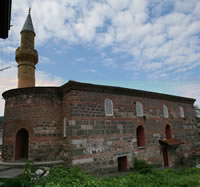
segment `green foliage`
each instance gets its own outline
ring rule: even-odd
[[[197,105],[195,105],[194,107],[196,114],[197,126],[200,130],[200,107]]]
[[[70,187],[77,187],[75,186],[82,187],[95,187],[100,185],[100,181],[94,177],[88,175],[84,172],[82,171],[78,168],[68,168],[61,166],[59,167],[50,169],[49,175],[45,177],[42,177],[38,182],[37,180],[36,186],[39,187],[45,186],[46,187],[63,187],[61,186]]]
[[[23,176],[20,176],[12,179],[8,179],[4,180],[2,185],[0,185],[2,187],[28,187],[32,186],[32,185],[31,181],[27,179],[27,178]]]
[[[143,174],[137,172],[133,172],[126,176],[115,178],[117,177],[108,178],[104,179],[101,184],[106,187],[114,187],[112,186],[119,187],[174,187],[172,186],[181,187],[194,187],[198,186],[200,187],[200,169],[196,168],[192,168],[188,169],[182,169],[178,170],[172,169],[157,170],[153,170],[149,173]]]
[[[89,175],[78,168],[67,168],[62,166],[54,168],[51,168],[48,176],[44,176],[34,182],[28,179],[30,175],[29,168],[31,168],[31,163],[27,164],[27,168],[26,168],[23,176],[18,177],[14,179],[5,180],[2,187],[32,187],[30,186],[39,187],[174,187],[172,186],[179,187],[193,187],[200,186],[200,168],[175,169],[171,169],[171,168],[159,170],[157,169],[152,169],[152,166],[144,161],[138,160],[134,161],[135,166],[133,172],[130,172],[127,176],[111,177],[102,179],[98,179]]]
[[[22,175],[15,178],[8,179],[4,180],[4,183],[0,186],[3,187],[28,187],[32,186],[31,178],[31,174],[33,171],[33,162],[30,160],[28,160],[26,164]]]
[[[33,169],[34,171],[33,166],[33,161],[32,160],[28,160],[26,163],[23,173],[23,177],[27,179],[27,180],[31,180],[31,173],[34,172]]]
[[[152,165],[148,163],[144,160],[140,160],[136,158],[135,158],[133,163],[134,167],[134,169],[133,167],[134,171],[136,171],[140,173],[145,174],[151,172],[152,172]]]

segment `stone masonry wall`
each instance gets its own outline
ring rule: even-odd
[[[157,166],[163,166],[162,148],[158,140],[166,138],[165,129],[166,125],[170,125],[172,132],[172,137],[184,142],[184,144],[179,146],[175,149],[169,150],[169,165],[172,166],[181,162],[181,159],[190,158],[194,151],[200,148],[198,133],[196,129],[195,113],[192,104],[182,102],[163,98],[159,99],[141,96],[126,95],[125,92],[123,94],[107,92],[84,91],[77,89],[67,89],[62,93],[60,88],[35,88],[31,88],[11,90],[4,94],[6,100],[4,126],[4,138],[3,157],[4,161],[15,161],[15,147],[16,135],[19,130],[23,128],[27,130],[29,134],[29,153],[28,158],[36,161],[45,160],[65,160],[68,165],[73,166],[78,165],[91,172],[109,172],[118,170],[118,157],[127,157],[128,167],[132,167],[132,162],[135,157],[146,160]],[[144,127],[145,141],[145,146],[139,148],[137,144],[136,130],[138,126]],[[107,97],[113,101],[113,116],[105,116],[104,105],[104,101]],[[140,117],[136,116],[136,102],[141,102],[143,106],[144,116]],[[164,103],[168,109],[169,117],[165,118],[163,114],[163,107]],[[180,117],[179,105],[183,107],[185,115],[184,119]],[[66,137],[64,137],[64,117],[66,120]]]
[[[180,146],[179,154],[185,156],[192,153],[197,146],[195,142],[198,140],[194,117],[195,116],[193,106],[190,104],[171,101],[138,97],[94,92],[73,90],[74,91],[70,91],[70,100],[71,114],[68,116],[67,141],[71,143],[72,148],[71,155],[72,165],[79,165],[85,169],[93,171],[110,171],[117,170],[117,158],[123,156],[127,156],[128,160],[128,166],[131,167],[133,158],[137,157],[140,159],[144,159],[158,166],[163,166],[161,148],[158,140],[166,138],[165,131],[165,127],[167,124],[171,126],[172,130],[172,136],[183,141],[185,144]],[[146,147],[137,147],[136,128],[140,125],[144,127]],[[107,98],[112,99],[114,115],[109,117],[104,114],[104,100]],[[136,101],[143,103],[144,117],[136,117]],[[163,113],[163,104],[167,105],[169,114],[169,118],[164,118]],[[179,106],[184,107],[185,118],[180,118]],[[170,165],[175,165],[174,161]],[[64,101],[63,106],[67,105]],[[177,161],[178,158],[172,158]]]
[[[62,124],[60,120],[61,116],[61,102],[59,98],[55,95],[49,94],[32,94],[27,95],[20,95],[10,98],[6,100],[5,114],[4,133],[4,150],[4,161],[14,161],[15,157],[15,148],[16,134],[20,129],[24,128],[28,131],[29,135],[29,153],[28,158],[36,161],[45,160],[55,160],[59,159],[59,154],[62,149],[62,145],[60,141],[62,134]],[[10,146],[12,148],[6,148]]]

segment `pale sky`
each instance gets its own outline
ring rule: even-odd
[[[200,105],[200,5],[200,0],[81,0],[14,0],[12,3],[11,29],[9,33],[9,38],[5,40],[0,39],[0,69],[11,65],[11,68],[0,73],[0,94],[7,90],[17,87],[17,64],[15,60],[15,51],[20,42],[20,33],[28,12],[28,8],[31,6],[31,14],[36,36],[35,41],[36,45],[35,47],[39,54],[39,61],[36,67],[36,84],[40,86],[59,86],[65,83],[69,80],[99,84],[118,86],[188,97],[197,99],[196,104]],[[4,100],[0,99],[0,116],[4,114]]]

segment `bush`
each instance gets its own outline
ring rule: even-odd
[[[32,185],[30,180],[27,180],[27,178],[23,176],[18,176],[20,177],[12,178],[13,179],[8,179],[4,180],[2,185],[0,185],[2,187],[28,187],[32,186]]]
[[[82,171],[78,168],[69,168],[61,166],[59,167],[50,169],[49,175],[45,177],[43,177],[34,184],[39,187],[40,186],[52,187],[56,186],[61,187],[63,186],[68,187],[77,187],[75,186],[82,187],[92,187],[99,186],[99,183],[100,181],[94,177],[90,176],[83,171]]]
[[[0,186],[3,187],[28,187],[32,186],[31,177],[31,175],[33,171],[33,162],[30,160],[29,159],[26,163],[24,170],[22,175],[15,178],[7,179],[4,180],[2,185]]]
[[[77,168],[69,168],[61,166],[55,168],[51,168],[48,176],[43,176],[33,181],[30,180],[30,169],[32,165],[31,163],[28,163],[23,175],[14,179],[9,179],[4,181],[4,184],[0,187],[33,187],[31,186],[38,187],[114,187],[166,187],[170,186],[170,187],[174,186],[179,187],[200,186],[200,168],[175,169],[170,168],[161,170],[152,169],[152,165],[147,163],[146,161],[142,160],[134,159],[134,166],[133,170],[137,172],[132,172],[125,176],[114,177],[110,177],[103,179],[98,179],[94,177],[90,176],[85,172]]]
[[[152,165],[148,163],[144,160],[139,160],[136,158],[135,158],[133,163],[134,167],[133,169],[135,169],[133,170],[143,174],[150,173],[152,172]]]

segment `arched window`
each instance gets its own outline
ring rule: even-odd
[[[113,116],[113,104],[111,99],[107,98],[108,99],[105,99],[104,103],[105,115],[108,116]]]
[[[145,141],[144,128],[142,126],[138,126],[136,130],[137,141],[137,145],[138,147],[142,147],[145,146]]]
[[[168,109],[166,105],[164,103],[163,108],[163,113],[165,118],[168,118]]]
[[[171,139],[172,137],[172,133],[170,125],[166,125],[165,129],[166,139]]]
[[[184,110],[182,106],[179,106],[180,112],[180,117],[183,118],[185,117],[184,112]]]
[[[144,115],[143,112],[143,108],[142,103],[138,102],[136,102],[136,116],[143,116]]]

